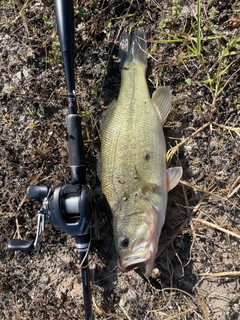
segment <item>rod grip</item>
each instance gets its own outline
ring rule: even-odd
[[[71,175],[71,180],[72,184],[86,184],[86,166],[84,152],[84,148],[82,135],[81,128],[81,117],[77,114],[71,114],[67,116],[67,124],[68,142],[69,160],[69,164]]]

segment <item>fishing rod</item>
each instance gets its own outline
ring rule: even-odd
[[[31,240],[13,239],[8,242],[7,250],[12,252],[20,250],[27,251],[31,251],[35,249],[38,243],[40,234],[44,231],[44,226],[46,221],[50,221],[57,230],[61,229],[71,236],[75,236],[76,242],[76,247],[80,254],[83,292],[85,315],[85,320],[92,320],[91,295],[87,254],[90,242],[90,229],[92,224],[94,208],[93,194],[91,188],[86,182],[86,167],[84,147],[82,133],[81,119],[77,112],[76,101],[74,91],[75,87],[74,72],[74,23],[73,0],[55,0],[55,10],[59,40],[63,57],[68,95],[68,110],[67,123],[68,143],[69,165],[71,176],[71,184],[59,186],[53,191],[46,186],[32,185],[27,188],[26,194],[29,199],[43,199],[42,205],[40,209],[37,213],[37,228],[35,240]]]

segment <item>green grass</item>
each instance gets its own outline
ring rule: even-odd
[[[211,28],[214,34],[210,36],[203,36],[203,34],[201,26],[207,23],[201,20],[201,1],[197,0],[197,9],[196,18],[191,18],[191,28],[188,32],[183,28],[171,33],[165,31],[166,23],[164,23],[170,19],[166,18],[160,24],[160,32],[164,39],[153,41],[153,46],[158,43],[165,44],[174,43],[180,45],[180,51],[179,58],[183,64],[187,66],[190,62],[190,60],[198,60],[199,68],[206,77],[199,81],[199,85],[205,85],[210,90],[212,97],[211,105],[213,110],[215,109],[216,103],[219,97],[231,80],[240,70],[240,68],[236,70],[233,74],[229,75],[229,70],[233,64],[238,62],[240,60],[239,56],[240,50],[239,52],[240,37],[235,33],[231,33],[224,35],[217,34],[211,21],[215,16],[216,12],[211,11],[209,14],[209,18],[207,22],[208,28]],[[217,43],[213,52],[209,53],[203,45],[203,42],[212,42]],[[206,56],[210,54],[214,56],[214,62],[211,67]],[[191,84],[193,81],[189,78],[185,80],[187,84]],[[236,59],[228,59],[233,56],[236,56]],[[222,42],[226,42],[225,46],[222,45]],[[174,0],[172,4],[176,4],[176,0]],[[178,12],[178,16],[180,16],[182,12]]]

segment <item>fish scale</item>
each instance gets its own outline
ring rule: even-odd
[[[125,193],[132,193],[138,190],[140,186],[137,180],[133,179],[137,176],[134,169],[135,165],[142,176],[150,182],[159,184],[164,183],[164,170],[166,170],[165,153],[166,153],[163,133],[157,113],[148,93],[148,89],[145,85],[143,90],[135,90],[135,88],[143,88],[142,80],[145,72],[144,65],[137,64],[135,68],[131,68],[122,71],[122,81],[121,90],[117,101],[108,115],[102,134],[102,162],[102,173],[101,180],[104,193],[108,200],[110,207],[121,199]],[[119,183],[116,177],[120,177],[124,184]],[[133,83],[131,78],[138,75]],[[148,160],[146,160],[146,153],[148,153]],[[112,192],[113,188],[117,191]]]
[[[168,185],[175,186],[180,178],[182,169],[178,167],[166,171],[166,153],[165,140],[162,126],[170,110],[170,104],[171,94],[168,88],[162,87],[157,89],[152,98],[150,97],[145,76],[147,65],[147,45],[145,32],[138,30],[132,35],[124,34],[120,41],[120,51],[121,85],[117,101],[109,107],[102,126],[101,157],[100,155],[102,189],[113,215],[113,230],[116,248],[119,254],[119,260],[118,265],[121,271],[125,272],[139,265],[146,276],[150,276],[157,249],[158,241],[165,218],[167,199]]]

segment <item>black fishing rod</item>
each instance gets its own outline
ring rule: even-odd
[[[80,212],[82,223],[87,218],[88,192],[86,185],[86,170],[85,155],[82,134],[81,119],[77,112],[75,95],[74,94],[75,87],[74,70],[74,53],[75,47],[74,34],[74,23],[73,0],[55,0],[55,10],[59,40],[61,49],[63,56],[68,96],[68,108],[69,114],[67,118],[68,145],[69,153],[69,164],[71,175],[71,181],[73,185],[82,185],[81,204],[80,202],[81,208]],[[80,253],[82,277],[83,293],[84,297],[85,315],[86,320],[91,319],[91,296],[89,280],[89,272],[87,254],[90,240],[89,225],[85,226],[82,224],[83,229],[76,234],[76,246]]]
[[[75,236],[76,240],[76,247],[80,253],[85,316],[85,320],[92,320],[91,294],[89,278],[89,272],[87,255],[90,242],[90,229],[93,219],[93,197],[91,188],[86,183],[86,168],[84,147],[82,134],[81,119],[77,112],[76,101],[74,91],[75,87],[74,72],[74,23],[73,0],[55,0],[55,10],[59,40],[64,62],[68,95],[68,110],[67,123],[69,164],[71,176],[71,184],[58,186],[53,193],[47,186],[42,186],[32,185],[27,188],[27,197],[31,199],[44,199],[41,207],[37,214],[37,230],[35,240],[11,239],[8,244],[7,251],[14,251],[20,250],[31,251],[36,249],[40,234],[44,231],[45,221],[50,221],[56,229],[61,229],[70,235]]]

